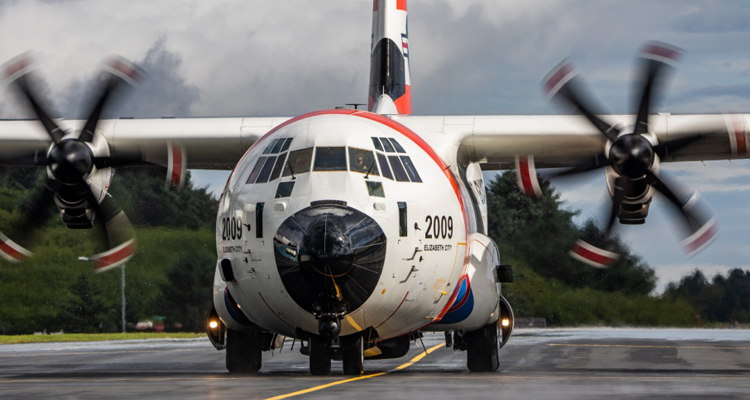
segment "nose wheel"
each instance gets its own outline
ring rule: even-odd
[[[318,336],[312,336],[309,343],[310,348],[309,351],[310,373],[315,376],[325,376],[330,374],[331,370],[331,358],[329,354],[327,342]]]
[[[364,373],[363,363],[364,357],[364,350],[362,336],[358,334],[355,334],[340,338],[342,351],[343,363],[343,371],[345,375],[359,376]]]
[[[345,375],[356,376],[361,376],[364,372],[364,343],[361,335],[356,334],[339,338],[340,347],[336,348],[332,348],[330,342],[319,336],[312,336],[309,342],[309,364],[311,374],[315,376],[325,376],[330,374],[332,355],[343,361],[343,371]]]

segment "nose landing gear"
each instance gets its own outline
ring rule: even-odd
[[[344,337],[340,337],[336,340],[327,341],[320,336],[312,336],[309,341],[310,373],[315,376],[322,376],[329,375],[331,371],[331,359],[340,360],[343,362],[343,371],[345,375],[360,376],[364,373],[364,342],[361,334],[353,334]]]

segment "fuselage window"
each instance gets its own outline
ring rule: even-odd
[[[317,147],[316,151],[313,171],[346,171],[346,154],[345,147]]]
[[[379,162],[382,170],[383,176],[389,179],[393,179],[393,175],[387,161],[386,156],[380,153],[376,153]]]
[[[399,156],[407,173],[412,182],[422,182],[422,181],[416,169],[409,156]]]
[[[374,154],[372,151],[349,147],[349,165],[350,171],[362,173],[374,176],[379,176],[378,168],[376,164]]]
[[[308,148],[304,149],[291,151],[288,160],[285,164],[282,176],[298,175],[309,172],[312,158],[313,148]]]
[[[373,137],[371,138],[376,149],[376,150],[383,151],[383,149],[379,139],[377,137]]]
[[[384,191],[383,189],[382,182],[379,182],[367,180],[366,183],[368,190],[369,195],[373,197],[385,197]]]
[[[381,138],[382,144],[386,152],[395,152],[395,150],[389,141],[388,138]]]
[[[277,188],[275,198],[283,198],[290,197],[295,183],[295,181],[289,181],[285,182],[280,182]]]
[[[257,179],[256,183],[263,183],[267,182],[269,178],[273,168],[275,162],[277,158],[276,156],[272,156],[267,159]]]
[[[256,163],[253,169],[246,182],[248,184],[256,183],[255,182],[267,158],[268,157],[260,157]]]
[[[407,202],[398,202],[399,218],[399,236],[403,237],[407,236],[408,229],[407,228]]]
[[[256,238],[262,238],[263,236],[263,217],[264,203],[257,203],[256,206]]]
[[[287,154],[283,153],[277,159],[269,180],[270,181],[277,179],[280,175],[285,164]]]
[[[400,161],[398,156],[388,156],[389,161],[394,174],[397,181],[404,182],[409,182],[409,178]]]
[[[263,154],[270,154],[273,148],[277,143],[277,142],[281,140],[283,141],[283,139],[275,139],[264,149]]]
[[[287,138],[284,143],[280,151],[283,152],[287,151],[293,139],[294,138]]]
[[[406,153],[402,146],[393,138],[390,138],[389,140],[398,153]]]

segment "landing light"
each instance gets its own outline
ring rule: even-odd
[[[503,318],[501,321],[501,325],[504,327],[508,327],[510,324],[510,320],[507,318]]]
[[[217,321],[215,320],[211,320],[209,323],[209,328],[212,329],[216,329],[219,325]]]

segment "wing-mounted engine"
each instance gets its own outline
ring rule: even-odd
[[[608,166],[604,168],[609,197],[614,201],[615,195],[619,190],[623,190],[621,203],[617,213],[617,218],[621,224],[632,225],[643,224],[648,216],[649,208],[656,190],[648,184],[645,176],[639,179],[634,179],[630,180],[628,185],[618,188],[618,179],[623,177],[612,167]],[[651,166],[651,171],[658,176],[659,166],[659,156],[655,154]],[[656,136],[651,132],[642,135],[653,145],[657,144]],[[611,150],[612,143],[608,142],[604,152],[607,153]]]
[[[49,206],[54,203],[60,211],[63,222],[71,229],[91,228],[97,221],[104,226],[109,244],[109,250],[89,258],[95,261],[96,271],[103,271],[125,263],[135,252],[135,239],[132,227],[127,217],[107,191],[112,177],[112,167],[137,164],[149,164],[144,150],[138,154],[114,155],[99,128],[102,113],[108,110],[144,77],[145,73],[133,63],[122,58],[114,57],[106,61],[90,102],[88,117],[80,129],[66,129],[50,116],[38,92],[34,73],[35,65],[29,54],[23,54],[4,65],[2,69],[6,83],[19,95],[20,99],[38,119],[51,142],[46,152],[34,151],[28,154],[14,154],[12,158],[0,158],[0,165],[20,167],[46,167],[47,179],[44,185],[33,195],[30,206],[15,226],[14,239],[24,244],[32,239],[34,228],[42,225],[48,216]],[[0,248],[0,256],[12,262],[21,261],[32,254],[17,243],[2,235],[3,244]],[[180,155],[176,176],[184,172],[184,155]],[[172,179],[178,186],[182,181],[182,177]],[[167,148],[181,147],[168,144]]]
[[[571,106],[588,120],[606,139],[604,151],[593,156],[576,166],[551,175],[558,176],[574,175],[604,168],[609,193],[612,200],[609,215],[603,230],[605,239],[611,235],[616,218],[625,224],[641,224],[645,222],[654,192],[658,191],[677,209],[683,218],[685,230],[684,246],[688,254],[693,255],[707,246],[713,239],[717,232],[715,220],[707,209],[697,207],[697,194],[686,194],[676,185],[668,182],[658,173],[659,161],[682,148],[703,138],[706,134],[699,126],[676,139],[658,143],[649,122],[652,106],[657,88],[667,70],[681,57],[680,50],[663,43],[653,42],[645,46],[641,55],[642,84],[636,107],[636,117],[632,126],[625,126],[607,121],[600,110],[586,93],[574,68],[570,62],[562,62],[545,79],[543,87],[548,96]],[[605,268],[615,263],[620,256],[579,239],[570,253],[573,257],[594,267]],[[532,197],[542,194],[537,181],[531,156],[519,156],[516,163],[519,182],[522,189]]]

